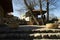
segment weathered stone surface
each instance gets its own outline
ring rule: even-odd
[[[46,28],[49,29],[53,29],[56,28],[54,29],[58,28],[58,24],[54,23],[48,23],[47,25],[46,23]]]
[[[4,24],[3,23],[4,11],[2,7],[0,5],[0,24]]]

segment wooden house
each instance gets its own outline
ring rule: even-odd
[[[45,15],[46,11],[42,11],[42,13],[40,13],[40,10],[34,10],[33,9],[32,14],[28,11],[27,13],[26,11],[26,17],[31,17],[31,20],[30,18],[31,21],[27,22],[27,24],[31,25],[29,24],[36,25],[36,23],[32,17],[31,15],[32,15],[36,18],[40,25],[42,21],[41,22],[41,18],[37,18],[39,17],[37,16],[42,14],[43,16],[43,20],[46,20],[44,13]]]

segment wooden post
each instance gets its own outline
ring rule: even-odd
[[[41,0],[39,0],[40,6],[40,12],[42,19],[41,17],[42,24],[44,24],[43,19],[42,8],[42,4]]]

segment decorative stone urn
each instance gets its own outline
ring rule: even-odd
[[[49,29],[54,29],[58,28],[58,24],[54,23],[48,23],[47,25],[46,23],[46,28]]]

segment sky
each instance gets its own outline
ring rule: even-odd
[[[27,12],[25,10],[21,10],[21,9],[25,9],[25,6],[23,0],[17,0],[19,1],[15,0],[12,0],[13,8],[13,15],[18,17],[21,18],[22,16],[23,15]],[[56,6],[57,4],[56,9],[52,10],[50,10],[50,14],[54,14],[56,16],[59,18],[60,18],[60,0],[57,0],[57,2]],[[37,7],[36,7],[37,9],[39,8]],[[52,15],[52,16],[53,16],[54,15]]]

